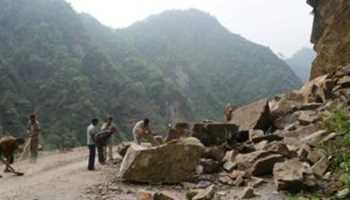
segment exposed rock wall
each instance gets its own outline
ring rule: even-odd
[[[307,3],[314,8],[314,22],[311,40],[314,44],[314,48],[318,55],[313,64],[311,74],[311,79],[324,74],[336,71],[340,67],[350,63],[350,0],[307,0]]]

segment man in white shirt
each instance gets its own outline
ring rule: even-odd
[[[151,132],[149,124],[150,120],[146,118],[146,119],[140,121],[136,123],[132,131],[133,132],[134,142],[138,144],[141,144],[141,140],[145,140],[153,145],[157,145],[158,143],[154,138]]]
[[[98,123],[98,119],[94,118],[96,119],[92,119],[91,123],[87,128],[87,143],[89,150],[89,157],[88,166],[88,170],[95,170],[95,163],[96,151],[96,147],[94,139],[94,137],[98,132],[98,126],[97,128]]]

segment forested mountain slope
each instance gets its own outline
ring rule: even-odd
[[[230,33],[213,17],[197,10],[177,11],[168,11],[121,30],[114,30],[102,25],[92,17],[85,14],[78,15],[64,0],[2,0],[0,5],[0,125],[3,131],[18,135],[24,134],[25,118],[30,112],[38,113],[44,132],[45,142],[52,144],[61,144],[65,141],[71,141],[72,145],[85,143],[85,127],[94,116],[101,118],[109,114],[113,115],[123,132],[130,131],[130,126],[137,120],[146,116],[151,118],[157,128],[163,127],[171,119],[183,119],[192,120],[205,118],[220,119],[223,105],[228,102],[243,104],[256,99],[273,95],[300,86],[300,81],[284,62],[277,57],[268,48],[252,43],[237,35]]]

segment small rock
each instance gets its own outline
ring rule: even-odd
[[[175,198],[171,197],[170,196],[165,194],[161,192],[160,193],[158,192],[154,194],[154,199],[152,200],[177,200]]]
[[[268,141],[264,140],[256,144],[255,145],[256,150],[264,150],[268,143]]]
[[[303,139],[302,142],[309,144],[313,146],[315,146],[319,145],[321,140],[326,136],[328,135],[328,131],[326,130],[320,130],[316,132],[315,132],[308,136]]]
[[[235,160],[233,159],[237,156],[235,155],[238,155],[238,152],[234,150],[230,150],[232,151],[227,151],[225,154],[224,159],[223,157],[222,162],[230,161]]]
[[[308,152],[307,159],[311,164],[315,164],[316,163],[324,157],[326,157],[326,154],[321,150],[317,148],[316,148],[312,149],[312,150]]]
[[[332,133],[329,134],[329,135],[322,139],[320,143],[323,144],[321,143],[326,143],[330,141],[331,140],[335,139],[339,134],[334,132]]]
[[[203,166],[203,173],[208,174],[215,173],[219,171],[220,169],[220,163],[217,161],[210,159],[200,159],[200,165]]]
[[[350,84],[350,76],[346,76],[342,77],[342,78],[338,80],[337,84],[344,86],[347,86],[345,85]]]
[[[251,177],[251,181],[247,184],[250,186],[254,188],[258,187],[265,183],[266,181],[264,179],[256,177]]]
[[[249,187],[245,188],[240,198],[243,199],[250,199],[255,197],[258,196],[255,192],[253,188],[248,186]]]
[[[233,181],[231,177],[227,176],[223,176],[219,177],[219,182],[225,185],[235,186],[235,183],[234,179]]]
[[[284,156],[288,158],[296,157],[298,155],[294,152],[290,151],[287,145],[282,142],[273,142],[266,145],[263,150],[273,152]]]
[[[141,191],[137,193],[137,200],[176,200],[176,199],[165,194],[161,192],[155,192],[157,193],[145,191]]]
[[[234,171],[228,175],[230,177],[235,180],[236,179],[239,177],[244,177],[242,178],[249,177],[249,175],[245,172],[247,171],[236,170]]]
[[[299,125],[300,124],[296,122],[291,124],[290,124],[285,127],[284,128],[285,131],[292,131],[296,130]]]
[[[340,191],[336,194],[337,198],[342,199],[348,199],[350,196],[350,189],[349,188],[345,188],[347,189],[344,189]]]
[[[187,198],[187,199],[192,200],[209,200],[213,199],[213,198],[215,194],[215,187],[216,186],[212,185],[205,189],[199,189],[190,191],[186,194]]]
[[[145,191],[141,191],[137,193],[137,200],[153,200],[154,198],[154,194],[151,192]]]
[[[284,139],[281,136],[273,134],[266,134],[261,130],[250,130],[249,134],[250,136],[250,141],[252,141],[254,143],[258,143],[265,140],[269,142],[276,141],[280,141]]]
[[[236,163],[235,163],[231,161],[227,161],[223,164],[223,168],[226,172],[230,172],[237,167]]]
[[[314,123],[319,120],[320,120],[320,117],[316,112],[312,111],[301,111],[301,112],[298,119],[301,125],[305,126],[306,125],[310,125],[308,124]]]
[[[200,183],[196,184],[196,188],[201,188],[201,189],[209,187],[212,183],[209,181],[200,181],[198,182]]]
[[[308,110],[315,110],[319,108],[322,104],[320,103],[305,103],[307,104],[303,104],[297,107],[299,108],[296,109],[301,110],[305,110],[303,111]]]
[[[312,150],[313,149],[309,146],[311,145],[305,144],[304,143],[298,151],[297,154],[298,154],[298,158],[302,161],[306,161],[308,160],[308,156],[309,154]]]
[[[327,171],[330,165],[330,162],[327,157],[323,157],[323,158],[318,161],[318,162],[313,165],[311,169],[312,169],[313,173],[319,177],[323,177],[323,176]]]
[[[238,176],[235,181],[234,184],[236,186],[244,186],[246,184],[245,180],[243,176]]]

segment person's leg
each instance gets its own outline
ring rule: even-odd
[[[111,140],[107,145],[108,158],[109,160],[113,160],[113,146]]]
[[[5,164],[6,168],[10,171],[9,172],[13,173],[18,176],[20,176],[25,175],[23,173],[19,172],[18,172],[13,168],[11,166],[8,162],[9,161],[6,161],[1,158],[0,157],[0,161]]]
[[[89,151],[89,157],[88,166],[88,170],[93,170],[95,169],[94,164],[95,166],[95,161],[96,149],[95,145],[88,145]]]
[[[6,156],[6,160],[9,164],[13,164],[14,162],[14,156],[12,155],[8,155],[10,156]],[[7,173],[11,172],[10,167],[9,169],[9,165],[5,165],[5,167],[4,172]]]
[[[30,148],[31,154],[31,160],[34,162],[36,162],[38,155],[38,147],[39,143],[38,139],[36,139],[32,138],[31,143],[31,150]]]
[[[104,164],[105,164],[104,149],[104,147],[103,146],[99,146],[98,148],[97,146],[98,157],[99,163],[103,165]]]
[[[107,158],[107,145],[105,146],[103,146],[103,156],[106,160]]]

